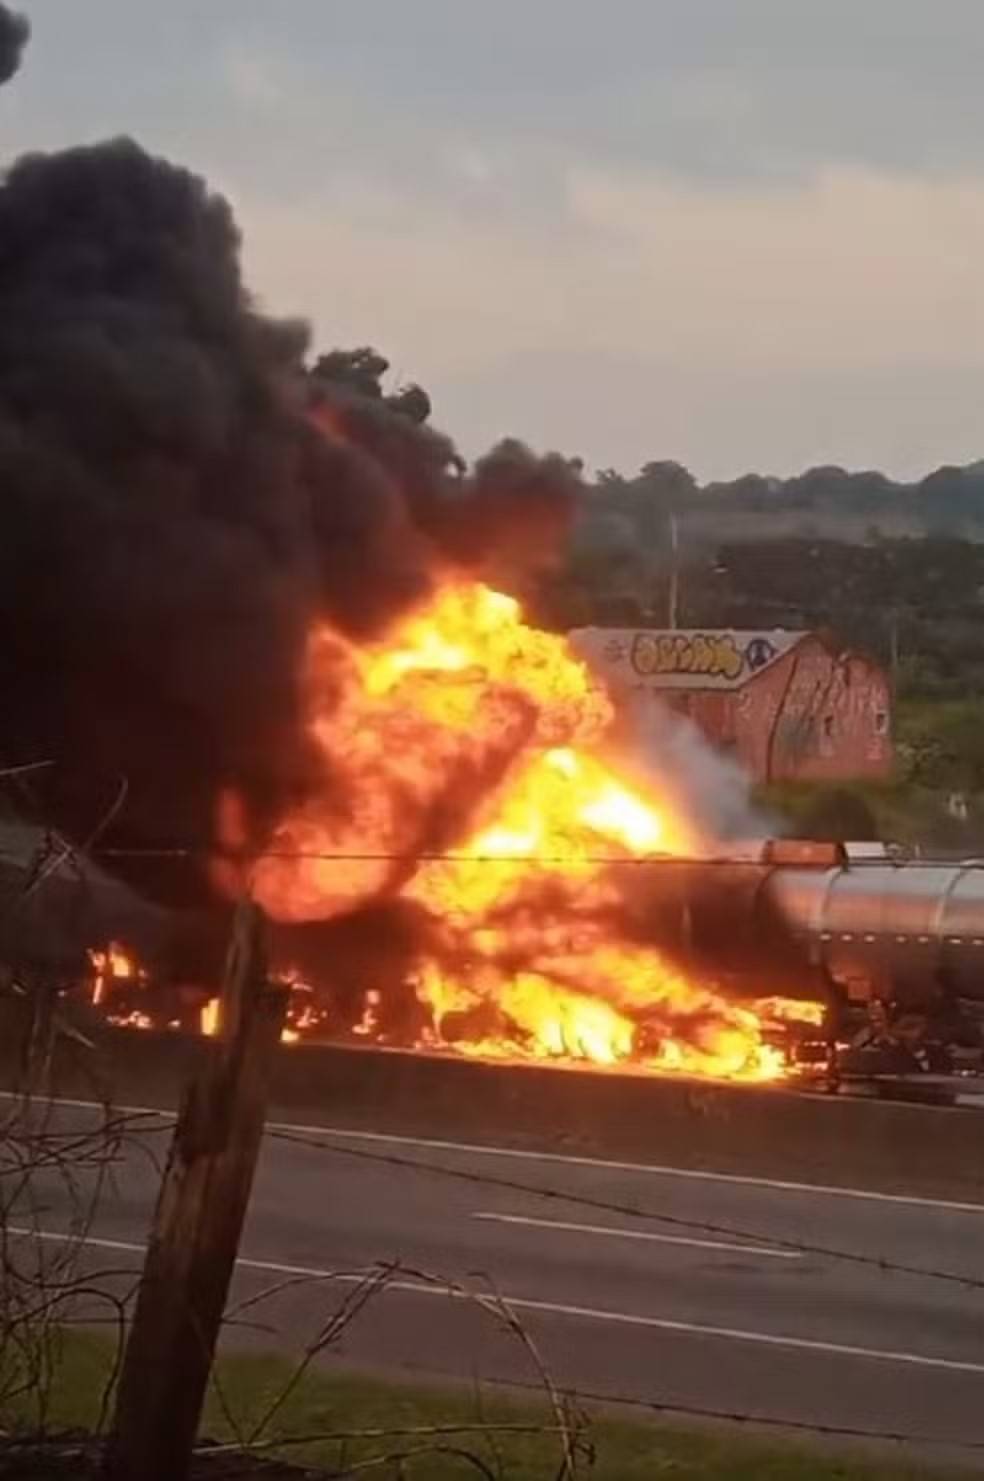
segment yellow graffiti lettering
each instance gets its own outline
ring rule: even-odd
[[[744,652],[738,648],[731,633],[717,633],[688,635],[677,633],[638,633],[633,642],[631,657],[632,666],[640,676],[693,674],[734,680],[741,674],[745,661]]]
[[[730,633],[709,639],[713,649],[713,671],[729,679],[736,679],[744,668],[745,656],[737,647]]]
[[[659,642],[659,660],[658,673],[670,673],[680,671],[681,667],[681,652],[686,646],[686,640],[674,635],[664,635]]]
[[[659,671],[659,645],[657,635],[653,633],[637,633],[633,641],[631,655],[631,663],[637,673],[644,677],[648,676]]]

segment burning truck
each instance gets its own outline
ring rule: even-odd
[[[581,493],[579,463],[506,440],[469,468],[429,422],[426,395],[384,395],[369,350],[309,358],[305,327],[263,316],[241,280],[238,231],[228,204],[196,177],[124,139],[16,161],[0,182],[0,679],[4,700],[0,772],[41,767],[10,790],[15,812],[39,824],[59,863],[37,859],[0,899],[0,961],[11,976],[62,981],[74,956],[99,1013],[136,1027],[215,1027],[213,999],[232,902],[249,890],[273,922],[275,962],[296,981],[290,1031],[452,1051],[768,1081],[787,1073],[789,1036],[839,1045],[865,999],[921,1016],[912,1051],[973,1036],[969,1006],[978,999],[976,876],[844,870],[842,861],[742,852],[714,835],[682,752],[672,764],[650,765],[617,738],[611,698],[559,635],[524,622],[519,599],[561,557]],[[108,954],[88,967],[75,947],[107,885],[87,872],[94,861],[131,900],[84,944]],[[888,1032],[869,1026],[886,1053],[901,1010],[890,1007]]]
[[[328,628],[312,633],[304,679],[311,733],[348,777],[346,811],[316,794],[283,818],[260,855],[237,854],[234,798],[224,804],[229,843],[209,860],[218,888],[249,888],[272,918],[275,953],[293,986],[287,1038],[339,1037],[486,1057],[547,1060],[761,1081],[797,1074],[827,1080],[949,1071],[975,1062],[979,1045],[977,1001],[984,998],[984,869],[851,859],[843,846],[786,841],[723,845],[702,834],[688,814],[685,790],[670,777],[654,782],[610,745],[613,714],[606,694],[561,638],[526,626],[514,601],[479,584],[453,582],[374,645],[352,645]],[[120,1002],[131,1004],[133,964],[116,984]],[[215,1030],[214,1006],[202,1003],[201,1025]],[[137,1023],[132,1005],[116,1021]]]
[[[462,1053],[479,1057],[547,1060],[756,1080],[783,1079],[823,1085],[889,1083],[914,1076],[939,1088],[940,1078],[979,1073],[984,996],[977,959],[984,946],[984,866],[851,862],[840,845],[766,842],[738,857],[647,864],[646,873],[666,957],[678,963],[679,978],[709,981],[731,1006],[729,1020],[736,1056],[730,1061],[699,1060],[681,1036],[721,1035],[720,1023],[644,1001],[620,1015],[614,1035],[608,995],[578,1004],[580,1019],[547,1001],[530,1028],[512,1014],[511,997],[488,1008],[441,1011],[427,1002],[413,973],[390,979],[362,975],[358,952],[341,958],[351,979],[338,991],[339,932],[334,928],[274,928],[274,942],[284,963],[302,956],[311,964],[308,976],[285,964],[280,974],[292,987],[285,1041],[341,1040]],[[117,945],[93,954],[85,991],[108,1020],[124,1027],[218,1031],[217,1003],[207,986],[174,992]],[[393,923],[381,915],[358,921],[357,930],[386,930]],[[762,995],[770,981],[787,988],[785,994]]]

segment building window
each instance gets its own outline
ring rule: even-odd
[[[874,730],[876,735],[883,736],[887,734],[888,730],[888,711],[880,710],[875,712],[874,721]]]

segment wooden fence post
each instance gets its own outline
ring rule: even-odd
[[[253,902],[243,902],[237,912],[223,981],[219,1038],[209,1044],[209,1059],[185,1091],[162,1183],[122,1369],[106,1465],[107,1481],[182,1481],[188,1475],[217,1338],[246,1213],[262,1134],[271,1072],[286,1010],[287,990],[270,986],[267,974],[264,916]]]

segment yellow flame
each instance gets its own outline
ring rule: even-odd
[[[711,988],[689,981],[653,952],[620,939],[615,924],[621,896],[614,866],[658,854],[683,854],[695,847],[695,832],[676,801],[671,779],[640,788],[621,775],[605,750],[613,713],[610,699],[561,637],[525,625],[517,602],[476,582],[450,581],[378,642],[359,647],[324,626],[311,636],[306,676],[311,738],[323,749],[332,781],[331,795],[316,795],[286,816],[253,879],[257,897],[273,916],[288,921],[327,919],[395,889],[424,908],[433,925],[427,955],[416,965],[416,992],[433,1019],[427,1042],[449,1043],[460,1052],[636,1064],[653,1070],[766,1079],[782,1073],[782,1056],[765,1039],[766,1028],[793,1015],[738,1006]],[[373,989],[356,1032],[368,1038],[379,1034],[379,990]]]
[[[824,1005],[818,1002],[804,1001],[776,996],[771,996],[766,998],[758,999],[753,1003],[754,1011],[764,1021],[778,1023],[798,1022],[820,1026],[824,1022]]]
[[[203,1006],[200,1011],[200,1030],[203,1035],[213,1037],[218,1036],[221,1030],[221,1005],[219,997],[211,997]]]

